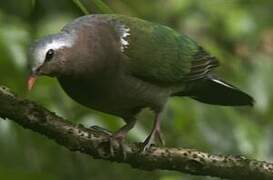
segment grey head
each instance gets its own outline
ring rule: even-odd
[[[64,59],[61,58],[66,50],[72,48],[75,43],[76,39],[76,34],[74,33],[62,32],[64,33],[52,34],[54,35],[49,35],[37,41],[30,47],[29,56],[31,63],[31,73],[34,75],[44,75],[53,76],[58,72],[55,72],[54,68],[48,68],[48,66],[58,65],[60,61],[60,57],[63,61]]]
[[[64,56],[65,52],[66,51],[71,48],[72,48],[75,43],[76,39],[76,33],[63,32],[57,34],[49,35],[33,43],[34,44],[30,47],[29,54],[29,58],[31,66],[31,74],[28,79],[28,89],[31,90],[36,80],[39,75],[56,76],[59,72],[60,74],[61,67],[64,62],[65,58]]]
[[[98,72],[106,73],[108,69],[110,71],[119,63],[113,62],[119,58],[121,52],[120,43],[120,38],[117,33],[115,33],[112,26],[105,22],[99,20],[93,21],[93,16],[84,17],[85,21],[75,21],[65,26],[61,32],[59,33],[47,36],[39,40],[33,44],[30,49],[31,69],[31,75],[28,81],[28,86],[30,90],[39,75],[43,75],[55,77],[64,77],[70,76],[84,78],[94,75],[98,75]],[[91,19],[91,21],[87,20]]]

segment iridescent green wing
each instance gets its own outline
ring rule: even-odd
[[[121,24],[120,31],[123,45],[122,50],[125,55],[129,57],[128,69],[133,75],[144,80],[165,83],[173,83],[181,81],[186,81],[199,79],[204,77],[217,65],[217,61],[212,57],[207,54],[204,50],[188,37],[179,34],[173,30],[165,26],[149,22],[135,18],[131,18],[124,16],[120,16],[117,18]]]

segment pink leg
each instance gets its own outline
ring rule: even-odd
[[[122,127],[110,137],[110,152],[113,157],[114,153],[114,146],[116,146],[116,145],[120,147],[121,147],[123,155],[124,155],[124,158],[126,158],[126,154],[124,145],[124,141],[128,133],[134,126],[136,122],[136,120],[134,119],[132,120]]]
[[[153,128],[150,134],[145,140],[143,143],[144,147],[143,148],[143,152],[145,152],[151,145],[156,138],[160,141],[161,145],[164,145],[165,144],[160,131],[160,127],[161,113],[157,113],[155,117]]]

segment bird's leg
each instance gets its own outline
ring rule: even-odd
[[[164,145],[165,144],[160,131],[160,125],[161,117],[161,113],[157,113],[155,117],[155,118],[152,131],[151,132],[148,137],[147,137],[143,143],[143,152],[144,152],[150,147],[152,143],[156,138],[160,141],[161,145]]]
[[[113,157],[114,153],[114,146],[117,145],[120,147],[121,147],[123,155],[124,155],[124,159],[126,156],[125,148],[124,144],[124,140],[126,137],[130,129],[131,130],[133,128],[136,122],[136,119],[132,119],[134,120],[128,121],[125,123],[127,124],[122,127],[110,137],[110,152]]]

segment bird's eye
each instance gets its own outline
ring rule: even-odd
[[[54,50],[53,49],[49,49],[46,54],[45,60],[46,62],[51,60],[54,54]]]

